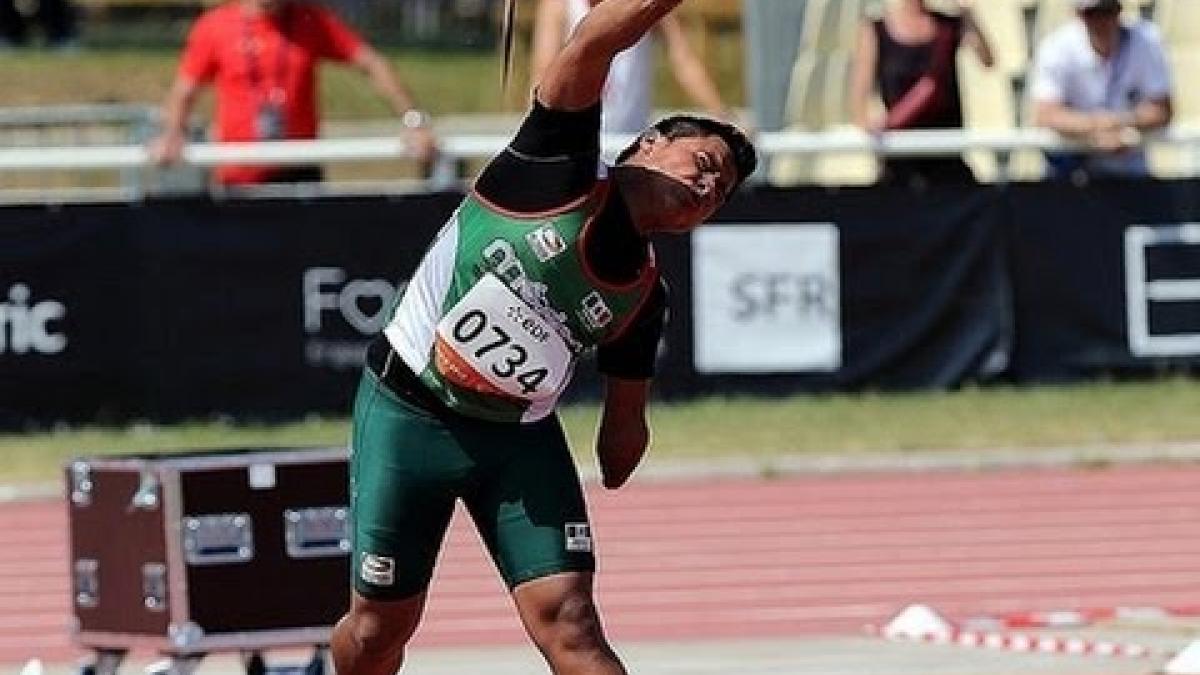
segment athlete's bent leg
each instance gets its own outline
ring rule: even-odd
[[[331,651],[336,675],[394,675],[403,663],[404,649],[419,623],[426,599],[426,593],[395,601],[370,600],[354,592],[350,609],[339,621],[332,632]]]
[[[599,615],[593,597],[593,574],[589,572],[566,572],[536,579],[522,583],[513,589],[513,597],[526,630],[556,675],[625,675],[627,672],[604,636]]]

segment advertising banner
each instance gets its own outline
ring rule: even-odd
[[[1200,358],[1200,222],[1172,225],[1134,225],[1125,229],[1125,267],[1128,338],[1130,350],[1137,357],[1163,358],[1182,357]]]
[[[842,366],[838,228],[832,223],[782,223],[778,224],[722,224],[701,228],[693,235],[693,296],[696,370],[701,374],[728,373],[833,372]]]
[[[676,399],[708,394],[939,388],[998,378],[1015,382],[1063,381],[1106,375],[1139,375],[1200,367],[1200,182],[1121,182],[1082,188],[1054,184],[978,187],[744,190],[710,223],[689,236],[656,238],[658,261],[671,290],[670,318],[656,365],[655,394]],[[290,418],[310,413],[347,414],[368,339],[376,334],[434,234],[458,205],[462,194],[450,192],[399,197],[183,202],[0,208],[0,428],[17,429],[67,422],[165,421],[226,415],[245,420]],[[594,396],[598,385],[592,365],[585,364],[567,399]]]
[[[1106,375],[1124,376],[1200,367],[1200,249],[1198,184],[1194,181],[1118,181],[1083,189],[1062,185],[1015,186],[1010,196],[1012,207],[1009,238],[1012,252],[1011,275],[1015,302],[1017,338],[1012,374],[1019,381],[1064,381]]]
[[[59,421],[163,420],[220,415],[266,419],[318,412],[347,412],[368,340],[381,326],[392,301],[445,217],[456,207],[461,195],[450,193],[390,199],[324,199],[312,202],[170,202],[122,206],[78,206],[61,209],[6,209],[0,231],[0,325],[5,343],[0,353],[0,423],[9,428]]]
[[[457,204],[457,195],[430,195],[394,199],[322,199],[311,203],[277,202],[162,203],[140,213],[147,216],[140,229],[143,253],[154,263],[145,280],[151,294],[142,316],[156,331],[153,378],[155,396],[148,403],[163,417],[233,411],[269,417],[297,410],[347,410],[367,342],[381,328],[393,300],[438,227]]]
[[[146,337],[139,319],[141,288],[137,282],[144,266],[131,249],[132,228],[118,216],[128,212],[124,207],[98,207],[86,214],[73,211],[51,212],[45,208],[5,208],[0,223],[0,428],[19,429],[33,422],[85,416],[97,420],[122,419],[134,408],[142,393],[140,362]]]
[[[1012,318],[1003,243],[1003,192],[996,189],[947,186],[918,192],[887,188],[827,190],[820,189],[756,190],[731,203],[722,213],[720,226],[706,226],[696,231],[696,284],[695,368],[698,377],[688,385],[703,391],[775,391],[942,387],[991,378],[1006,368],[1011,341]],[[742,344],[759,353],[732,356]]]

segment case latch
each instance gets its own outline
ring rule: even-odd
[[[231,513],[184,517],[183,522],[183,539],[185,560],[190,565],[210,565],[230,563],[242,563],[252,560],[254,556],[252,521],[248,513]]]
[[[144,607],[153,611],[165,611],[167,604],[167,568],[165,564],[159,563],[146,563],[142,567]]]
[[[91,505],[94,486],[91,474],[91,467],[87,462],[77,461],[71,464],[71,500],[74,505],[81,507]]]
[[[159,505],[159,482],[153,471],[145,470],[140,473],[138,488],[131,499],[130,508],[144,510],[156,510]]]
[[[289,509],[284,511],[286,548],[287,554],[293,558],[333,557],[347,554],[350,550],[350,543],[348,521],[348,509],[344,507],[312,507],[301,509]]]
[[[99,562],[94,559],[76,559],[74,567],[75,604],[81,608],[94,608],[98,605],[99,581],[98,572]]]

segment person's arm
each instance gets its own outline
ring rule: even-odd
[[[148,154],[153,162],[160,165],[178,162],[181,158],[187,138],[187,125],[201,87],[216,76],[220,68],[220,63],[215,46],[219,41],[215,26],[215,14],[209,12],[198,18],[189,31],[175,78],[161,107],[159,121],[160,128],[159,135],[148,144]]]
[[[511,143],[485,166],[476,180],[472,191],[486,202],[510,212],[528,214],[556,211],[585,198],[593,189],[597,181],[600,158],[599,132],[601,116],[599,103],[582,111],[551,110],[535,100]]]
[[[1137,113],[1117,113],[1104,111],[1088,112],[1075,110],[1064,104],[1056,101],[1037,101],[1034,111],[1034,124],[1054,130],[1064,136],[1086,144],[1099,151],[1116,153],[1124,151],[1138,142],[1137,127],[1135,123]]]
[[[573,111],[589,108],[600,100],[612,60],[616,54],[633,45],[667,14],[680,4],[683,0],[605,0],[590,11],[576,29],[563,48],[551,62],[541,81],[536,94],[537,100],[550,109]]]
[[[977,21],[972,8],[973,0],[959,0],[960,14],[962,20],[964,44],[974,52],[982,65],[990,69],[995,65],[995,57],[989,40]]]
[[[864,21],[860,26],[854,56],[850,87],[850,105],[853,122],[858,126],[866,130],[876,130],[881,126],[870,118],[870,100],[874,91],[878,54],[878,41],[873,25],[868,21]]]
[[[429,161],[436,152],[436,140],[429,125],[428,114],[419,109],[411,92],[396,75],[390,64],[372,47],[363,42],[356,52],[352,60],[353,65],[365,73],[375,89],[387,102],[405,126],[406,141],[411,144],[416,155],[423,161]]]
[[[1057,102],[1039,102],[1035,110],[1035,120],[1039,125],[1048,127],[1062,134],[1087,140],[1090,135],[1121,131],[1125,129],[1142,132],[1151,131],[1165,127],[1171,122],[1173,115],[1173,106],[1170,97],[1138,102],[1132,111],[1121,113],[1100,111],[1094,112],[1079,112]]]
[[[1119,115],[1078,111],[1059,101],[1044,100],[1035,102],[1034,115],[1034,123],[1038,126],[1048,128],[1063,135],[1083,140],[1090,134],[1101,131],[1110,130],[1123,126]]]
[[[649,428],[644,418],[650,383],[654,373],[658,347],[666,322],[669,290],[660,278],[649,292],[650,296],[620,335],[600,345],[597,354],[598,370],[604,375],[605,385],[604,405],[597,435],[596,448],[605,488],[616,489],[625,483],[642,458],[649,442]]]
[[[1170,124],[1173,118],[1172,85],[1172,76],[1161,40],[1155,35],[1148,38],[1148,52],[1142,79],[1143,99],[1137,102],[1132,113],[1131,125],[1140,131],[1150,131],[1162,128]]]
[[[1104,111],[1091,112],[1074,109],[1062,100],[1058,79],[1047,66],[1035,65],[1033,124],[1050,129],[1064,136],[1103,150],[1117,151],[1123,149],[1127,144],[1122,132],[1131,125],[1130,115]]]
[[[676,80],[689,98],[711,116],[719,119],[732,120],[732,115],[721,99],[717,86],[703,63],[692,47],[679,19],[673,15],[668,15],[659,23],[659,31],[663,38],[669,62]]]
[[[563,47],[566,37],[566,11],[565,0],[540,0],[535,14],[532,37],[530,82],[535,90],[554,58]]]
[[[604,488],[617,489],[625,484],[642,459],[649,444],[650,432],[645,413],[649,394],[650,380],[631,380],[609,376],[605,378],[604,402],[596,439],[596,451]]]
[[[187,138],[187,124],[199,90],[199,85],[186,76],[178,75],[174,81],[160,110],[160,134],[150,142],[148,150],[151,160],[160,165],[178,162],[182,158],[182,154]]]
[[[1174,113],[1172,98],[1168,96],[1158,99],[1139,102],[1134,109],[1132,115],[1131,125],[1140,131],[1150,131],[1160,129],[1170,124]]]
[[[1103,128],[1119,128],[1119,121],[1110,116],[1102,120],[1098,115],[1073,109],[1066,103],[1066,84],[1068,77],[1068,52],[1058,40],[1057,34],[1052,34],[1037,48],[1030,74],[1030,91],[1034,103],[1033,114],[1033,124],[1056,131],[1060,134],[1082,141]]]

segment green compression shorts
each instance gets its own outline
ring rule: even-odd
[[[457,499],[462,499],[509,589],[529,580],[571,570],[595,570],[590,524],[579,479],[556,415],[532,424],[501,424],[458,416],[437,416],[399,398],[368,369],[363,375],[355,401],[351,445],[350,494],[354,520],[353,588],[364,597],[382,600],[404,599],[426,590]]]

